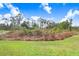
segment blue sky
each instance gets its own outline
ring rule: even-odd
[[[31,18],[32,16],[36,16],[39,17],[40,15],[41,17],[46,17],[46,18],[53,18],[53,21],[58,22],[62,20],[65,20],[65,19],[70,17],[73,18],[74,25],[79,25],[78,22],[79,22],[79,4],[78,3],[43,3],[41,4],[41,3],[12,3],[11,5],[12,5],[12,8],[9,8],[8,6],[6,6],[7,4],[3,4],[3,6],[2,7],[0,7],[0,13],[2,15],[6,14],[6,13],[12,13],[11,9],[12,10],[13,7],[16,10],[16,7],[19,10],[19,12],[21,12],[25,17]],[[14,11],[14,10],[13,10]],[[14,12],[13,13],[14,13]]]

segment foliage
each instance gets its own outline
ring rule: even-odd
[[[29,22],[24,21],[21,25],[23,27],[27,28],[28,30],[29,26]]]
[[[67,19],[66,21],[62,22],[57,25],[58,28],[63,30],[64,28],[64,30],[69,28],[70,23],[69,23]]]
[[[40,27],[35,23],[33,23],[32,28],[32,29],[36,29]]]
[[[0,56],[79,56],[79,35],[75,35],[75,36],[68,38],[64,40],[58,41],[0,41]]]

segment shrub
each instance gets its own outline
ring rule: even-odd
[[[33,30],[32,34],[36,36],[42,36],[42,31],[37,29],[38,30]]]
[[[52,29],[53,33],[59,33],[63,31],[64,30],[62,30],[59,28],[55,27]]]
[[[43,29],[44,30],[37,29],[31,30],[23,29],[25,30],[13,31],[15,32],[10,32],[3,36],[3,35],[0,37],[5,38],[10,38],[14,40],[30,40],[28,41],[35,40],[39,40],[48,41],[59,40],[63,40],[64,38],[71,37],[73,34],[74,36],[74,33],[69,31],[67,31],[59,33],[54,33],[52,32],[51,34],[51,31]]]
[[[71,37],[73,34],[73,32],[62,32],[64,33],[59,33],[55,35],[55,39],[58,40],[63,40],[65,38]]]
[[[65,38],[69,37],[73,35],[73,32],[65,32],[61,33],[65,36]]]
[[[32,31],[28,29],[23,29],[23,32],[21,32],[25,35],[32,35]]]
[[[55,34],[55,39],[58,40],[63,40],[64,39],[64,35],[59,33],[60,34]]]

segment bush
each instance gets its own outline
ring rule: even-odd
[[[62,30],[59,28],[55,27],[52,29],[53,33],[59,33],[63,31],[64,30]]]
[[[38,30],[33,30],[32,33],[33,35],[38,36],[42,36],[42,31],[37,29]]]
[[[25,29],[21,30],[17,31],[19,30],[11,32],[10,32],[4,35],[3,37],[3,35],[0,37],[5,38],[9,38],[15,40],[31,40],[29,41],[33,40],[37,40],[48,41],[59,40],[63,40],[65,38],[72,37],[70,36],[74,35],[74,33],[69,31],[62,32],[60,33],[61,32],[57,33],[53,33],[52,30],[42,29],[44,30],[38,29],[31,30]],[[52,33],[51,34],[51,32],[52,32]]]
[[[22,33],[25,35],[32,35],[32,31],[28,29],[23,29]]]
[[[55,36],[55,40],[63,40],[65,38],[64,35],[59,33],[60,34],[56,34]]]
[[[65,38],[69,37],[73,35],[73,32],[63,32],[63,34],[65,37]]]
[[[55,35],[55,39],[58,40],[63,40],[65,38],[71,37],[73,34],[73,32],[62,32],[64,33],[59,33]]]

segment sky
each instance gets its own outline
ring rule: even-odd
[[[79,26],[79,3],[2,3],[4,4],[0,3],[0,18],[3,16],[7,18],[8,17],[12,16],[16,16],[17,14],[21,13],[25,16],[24,17],[28,18],[39,19],[37,18],[42,17],[47,19],[51,19],[56,22],[61,22],[67,20],[68,18],[72,18],[73,20],[73,26]]]

